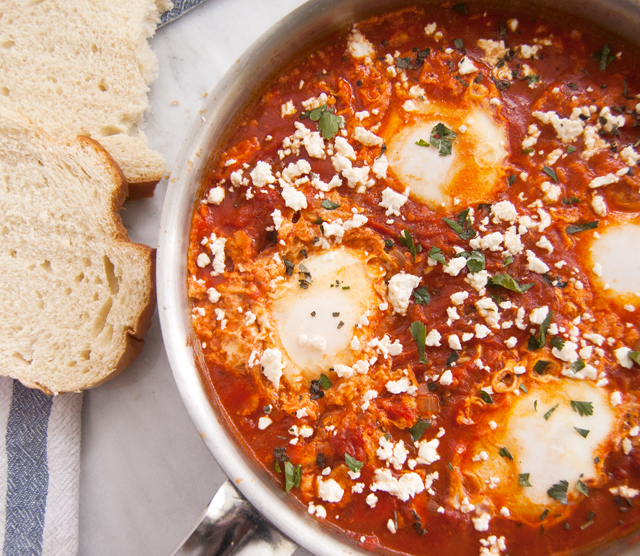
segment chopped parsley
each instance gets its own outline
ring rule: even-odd
[[[514,459],[510,452],[509,452],[508,448],[504,447],[501,447],[499,451],[499,455],[504,458],[508,458],[509,460],[513,461]]]
[[[342,205],[333,202],[328,199],[324,199],[321,203],[322,208],[324,208],[328,210],[334,210],[340,207]]]
[[[541,324],[537,338],[531,334],[528,344],[528,349],[532,351],[540,349],[545,345],[546,341],[546,335],[550,324],[553,317],[553,311],[549,309],[547,316]]]
[[[556,336],[550,340],[549,344],[558,350],[562,350],[564,348],[565,344],[565,343],[560,337]]]
[[[355,473],[359,472],[362,468],[363,462],[359,461],[350,455],[345,451],[345,463],[349,469],[351,471]]]
[[[395,246],[395,242],[393,240],[389,239],[384,239],[385,248],[385,251],[387,251],[391,249]]]
[[[538,360],[535,364],[533,368],[536,373],[540,375],[542,375],[543,374],[545,369],[550,365],[550,361],[542,360]]]
[[[543,172],[544,172],[553,179],[556,184],[558,183],[558,180],[556,172],[551,168],[545,165],[543,167]]]
[[[573,234],[587,230],[593,229],[597,228],[599,221],[598,220],[590,222],[581,224],[575,224],[570,226],[566,228],[566,234]]]
[[[519,386],[520,390],[524,392],[526,394],[528,393],[528,389],[526,387],[522,382]]]
[[[328,390],[333,384],[331,380],[323,373],[322,375],[321,373],[320,379],[321,385],[324,390]]]
[[[638,365],[640,365],[640,351],[630,351],[629,353],[628,351],[628,356]]]
[[[457,233],[461,239],[466,240],[472,239],[476,234],[475,229],[473,231],[471,219],[468,217],[469,209],[467,208],[457,215],[457,220],[454,220],[444,217],[443,221]]]
[[[532,283],[524,284],[519,284],[514,278],[507,273],[500,273],[489,278],[489,283],[494,286],[499,286],[511,291],[519,293],[524,293],[536,284]]]
[[[476,273],[481,271],[485,269],[485,262],[486,264],[485,255],[480,251],[470,251],[472,252],[463,251],[456,256],[462,256],[467,260],[466,265],[470,273]]]
[[[549,513],[550,510],[548,508],[544,510],[540,516],[540,520],[542,521],[546,518]]]
[[[345,124],[344,117],[335,115],[326,103],[324,105],[302,113],[299,119],[304,119],[308,118],[318,123],[318,128],[324,139],[329,140],[333,139],[337,133],[339,129],[344,128]]]
[[[502,264],[503,266],[504,267],[505,267],[513,263],[514,260],[512,255],[508,255],[504,260]]]
[[[285,483],[285,491],[288,492],[295,487],[299,487],[302,474],[302,466],[299,464],[294,466],[289,460],[284,463]]]
[[[466,53],[466,51],[464,47],[464,42],[462,38],[455,38],[453,42],[454,46],[456,49],[464,54]]]
[[[599,67],[600,71],[605,71],[609,65],[616,57],[611,51],[609,44],[605,44],[603,48],[597,52],[593,53],[593,59],[597,62],[599,62]]]
[[[452,145],[458,134],[441,123],[437,123],[433,128],[430,135],[430,145],[439,150],[439,155],[444,156],[452,154]]]
[[[582,416],[589,416],[593,415],[593,402],[577,401],[571,400],[571,406],[574,411],[579,413],[581,417]]]
[[[561,504],[565,505],[568,503],[567,498],[568,485],[569,485],[568,481],[562,479],[559,483],[555,484],[550,488],[547,491],[548,496],[556,500],[561,502]]]
[[[573,145],[569,145],[566,150],[566,153],[569,154],[570,154],[576,151],[577,149]]]
[[[417,442],[422,436],[427,429],[431,426],[431,422],[425,419],[421,419],[416,422],[417,423],[410,428],[409,427],[409,431],[414,441]]]
[[[411,234],[408,230],[403,230],[400,235],[399,238],[400,243],[408,249],[412,256],[414,262],[415,262],[416,254],[421,252],[423,248],[420,244],[416,245]]]
[[[453,350],[452,351],[450,355],[447,359],[445,363],[445,367],[449,367],[455,363],[460,357],[460,355],[457,351]]]
[[[448,266],[448,264],[445,259],[442,251],[439,247],[432,246],[428,254],[429,258],[430,258],[446,266]]]
[[[520,486],[525,487],[530,487],[532,486],[529,481],[530,473],[522,473],[524,474],[519,474],[518,481]]]
[[[568,198],[563,198],[562,200],[563,204],[569,205],[570,206],[574,204],[578,204],[582,202],[581,201],[578,197],[574,196],[570,197],[572,198],[566,199]]]
[[[547,420],[548,420],[553,413],[559,406],[559,404],[557,404],[554,406],[548,411],[544,414],[544,419]]]
[[[515,183],[516,179],[516,175],[515,174],[508,176],[508,185],[511,186]]]
[[[569,365],[572,372],[576,373],[580,371],[586,367],[586,364],[583,359],[579,359]]]
[[[426,286],[423,286],[413,291],[415,303],[423,305],[429,305],[430,301],[430,295],[428,290]]]
[[[419,356],[419,361],[426,364],[428,361],[425,357],[426,328],[426,326],[422,322],[418,321],[414,321],[410,326],[410,330],[411,334],[415,341],[417,345]]]
[[[589,497],[589,490],[586,484],[580,480],[578,480],[576,486],[576,487],[578,491],[579,492],[585,496]]]
[[[479,396],[485,403],[489,404],[493,404],[494,402],[490,394],[484,390],[480,390],[479,392]]]
[[[430,147],[430,143],[426,141],[423,139],[419,139],[419,140],[415,142],[415,144],[421,147]]]
[[[590,430],[583,429],[575,427],[574,428],[582,437],[587,438],[588,434],[589,434]]]

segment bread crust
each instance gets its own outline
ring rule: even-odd
[[[39,389],[48,394],[76,391],[95,387],[114,377],[125,369],[140,353],[144,345],[144,338],[151,324],[156,303],[155,272],[155,250],[145,244],[132,243],[118,213],[128,196],[129,188],[124,174],[114,159],[98,141],[82,135],[61,144],[20,115],[0,108],[0,124],[4,124],[19,137],[23,135],[37,143],[36,148],[43,142],[56,154],[60,153],[61,164],[68,166],[77,159],[67,158],[66,164],[64,156],[81,158],[84,165],[80,168],[85,174],[80,178],[108,193],[103,231],[109,243],[99,244],[96,251],[113,257],[112,251],[120,252],[127,264],[136,265],[131,284],[122,282],[128,275],[124,272],[117,276],[119,292],[131,287],[136,287],[135,310],[126,305],[128,290],[121,297],[113,296],[121,305],[114,304],[117,309],[128,311],[123,322],[114,346],[113,359],[106,365],[103,360],[93,362],[88,372],[72,373],[68,382],[57,377],[34,375],[33,368],[27,373],[21,372],[19,366],[0,365],[0,373],[18,379],[26,386]],[[106,177],[103,183],[91,183],[92,169],[97,169],[95,173]],[[7,337],[0,352],[3,362],[7,362],[6,346],[11,344],[12,339]],[[9,148],[0,136],[1,156],[6,155]],[[34,168],[43,164],[38,157],[32,160]],[[86,318],[91,321],[101,317],[92,314]],[[14,344],[18,346],[23,338],[14,338]],[[59,287],[53,293],[60,295],[63,288]],[[32,152],[25,148],[18,156],[27,156],[23,152]],[[68,290],[74,286],[69,279]],[[25,318],[33,318],[32,314],[25,314]],[[74,344],[67,349],[78,349]],[[48,174],[45,182],[52,179]],[[92,306],[88,299],[86,306]],[[33,338],[34,345],[38,338]]]

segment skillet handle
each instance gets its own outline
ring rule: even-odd
[[[278,531],[250,505],[230,481],[226,481],[217,492],[195,528],[175,552],[173,556],[290,556],[298,547]]]

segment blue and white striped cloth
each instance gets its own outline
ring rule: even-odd
[[[78,553],[78,530],[82,394],[74,393],[48,396],[39,391],[26,388],[19,382],[6,377],[0,377],[0,556],[71,556]],[[205,0],[173,0],[173,9],[163,14],[159,27],[164,26]]]
[[[6,431],[6,435],[0,435],[0,545],[2,556],[74,555],[78,550],[78,509],[80,466],[80,433],[82,394],[64,394],[53,397],[25,387],[19,382],[5,377],[0,377],[0,431]]]

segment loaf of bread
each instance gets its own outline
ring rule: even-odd
[[[54,137],[64,139],[85,135],[97,140],[105,147],[122,168],[130,187],[130,199],[153,195],[154,186],[163,176],[165,165],[162,155],[150,149],[142,129],[144,112],[149,106],[147,95],[149,85],[157,73],[157,60],[146,40],[153,35],[162,12],[171,7],[170,0],[110,0],[106,1],[54,0],[39,1],[3,0],[0,10],[0,104],[26,115]]]
[[[98,142],[83,136],[63,142],[55,139],[20,115],[0,106],[0,322],[0,375],[7,375],[49,393],[76,391],[96,386],[118,373],[139,354],[154,310],[154,252],[149,246],[131,243],[118,213],[128,192],[122,171]]]

